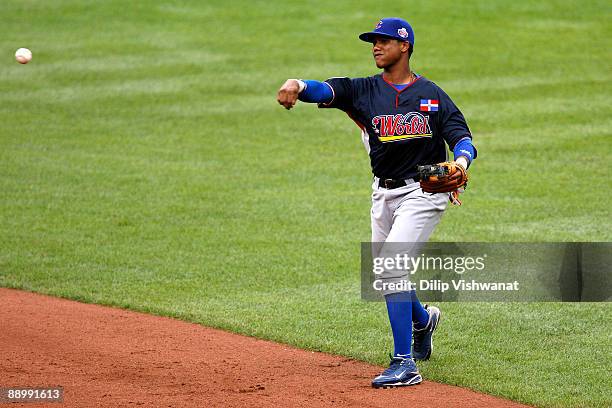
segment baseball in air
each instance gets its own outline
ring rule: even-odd
[[[32,53],[29,49],[25,48],[20,48],[16,51],[15,56],[16,60],[21,64],[26,64],[31,61],[32,57]]]

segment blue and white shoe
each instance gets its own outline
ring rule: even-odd
[[[441,317],[441,312],[437,307],[425,305],[425,309],[428,311],[429,316],[429,320],[427,324],[424,328],[419,330],[413,328],[413,355],[416,360],[428,360],[430,357],[433,350],[433,343],[432,339],[433,333],[436,329]]]
[[[384,388],[391,387],[415,385],[422,382],[422,378],[414,361],[412,358],[394,357],[390,355],[391,360],[389,368],[387,369],[372,381],[372,387],[377,388]]]

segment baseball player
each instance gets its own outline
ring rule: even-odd
[[[371,216],[372,242],[388,246],[392,243],[423,243],[427,241],[450,201],[458,205],[458,194],[467,181],[466,170],[476,155],[470,132],[463,115],[445,92],[428,79],[411,71],[409,62],[415,42],[413,29],[405,20],[398,18],[382,18],[372,31],[361,34],[358,38],[372,44],[372,53],[377,67],[384,72],[365,78],[334,77],[322,82],[311,80],[287,79],[278,92],[277,101],[287,109],[291,109],[298,100],[317,104],[321,108],[336,108],[345,112],[360,128],[363,141],[370,158],[373,175]],[[432,336],[438,325],[441,314],[437,307],[420,304],[414,290],[383,290],[394,341],[394,349],[389,367],[371,382],[374,388],[417,384],[423,381],[414,360],[427,360],[433,349]],[[420,179],[418,166],[442,163],[449,172],[445,177]],[[390,269],[381,276],[388,283],[399,282],[407,278],[407,271]],[[446,144],[454,152],[454,161],[448,163]]]

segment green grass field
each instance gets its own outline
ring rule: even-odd
[[[609,202],[612,142],[611,5],[605,1],[491,2],[417,1],[391,5],[373,1],[296,2],[238,1],[44,1],[3,0],[0,9],[0,95],[0,285],[165,315],[384,365],[392,344],[384,304],[361,302],[359,296],[359,242],[369,240],[370,169],[356,126],[340,111],[324,111],[304,104],[287,113],[274,100],[277,89],[289,76],[322,80],[331,76],[364,76],[376,73],[368,45],[357,40],[357,34],[371,29],[380,17],[398,15],[413,21],[416,37],[412,68],[443,86],[467,116],[480,155],[471,169],[471,183],[462,207],[449,209],[432,239],[440,241],[611,241],[612,220]],[[610,304],[532,303],[451,303],[442,305],[444,316],[432,361],[420,365],[425,378],[454,384],[544,407],[612,406],[612,309]],[[33,49],[34,60],[23,67],[14,61],[13,52],[21,46]]]

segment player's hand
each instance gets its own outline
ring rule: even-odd
[[[295,79],[288,79],[282,86],[279,90],[277,96],[277,101],[288,110],[292,108],[296,103],[298,99],[299,89],[299,82]]]

